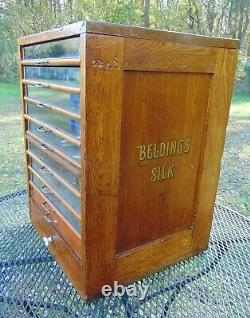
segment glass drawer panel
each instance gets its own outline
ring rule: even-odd
[[[47,155],[41,150],[29,141],[29,150],[35,155],[49,167],[59,175],[71,185],[74,187],[79,191],[80,191],[80,178],[70,171],[64,167],[59,163]]]
[[[47,88],[31,86],[32,85],[27,85],[27,93],[28,97],[32,98],[42,103],[50,104],[75,113],[80,115],[80,96],[76,94],[70,94],[62,92],[61,92]]]
[[[51,175],[44,167],[39,164],[34,160],[32,160],[32,168],[53,188],[62,198],[74,208],[74,210],[80,213],[80,200],[71,192]]]
[[[29,128],[32,133],[42,139],[46,144],[46,142],[52,145],[63,153],[69,157],[70,157],[76,161],[76,162],[80,163],[80,148],[59,137],[58,137],[51,133],[46,131],[41,130],[39,126],[30,122],[29,123]]]
[[[79,70],[81,69],[74,67],[25,67],[24,70],[24,78],[28,80],[33,80],[38,81],[44,83],[61,85],[62,86],[75,87],[79,87],[80,85],[80,81]]]
[[[27,59],[33,59],[54,58],[62,58],[60,59],[66,58],[70,59],[71,58],[79,58],[80,56],[80,52],[79,37],[75,37],[75,38],[66,39],[62,40],[44,43],[30,46],[24,47],[24,58]]]
[[[57,112],[51,111],[45,108],[42,108],[35,105],[32,105],[28,103],[27,108],[27,113],[33,117],[34,118],[41,121],[45,124],[48,124],[61,131],[69,135],[74,138],[79,140],[80,138],[80,125],[79,121],[68,117]]]
[[[32,181],[45,196],[53,205],[58,211],[79,234],[80,232],[80,223],[65,207],[56,197],[53,193],[47,192],[49,193],[44,193],[45,185],[39,179],[34,176],[32,176]]]

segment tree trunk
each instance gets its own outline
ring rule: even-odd
[[[150,0],[144,0],[144,25],[145,27],[149,27],[150,25],[149,20],[150,4]]]

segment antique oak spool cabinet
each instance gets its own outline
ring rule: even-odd
[[[61,28],[25,37],[19,39],[21,85],[30,211],[32,222],[53,255],[83,298],[100,294],[103,284],[113,284],[114,280],[124,283],[132,282],[169,264],[177,262],[207,249],[227,123],[239,42],[235,40],[213,38],[134,27],[92,22],[77,23]]]

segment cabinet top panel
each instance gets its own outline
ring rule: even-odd
[[[239,40],[223,38],[210,37],[192,34],[175,32],[163,30],[152,29],[141,27],[101,22],[91,21],[81,21],[79,22],[62,27],[27,36],[19,38],[18,44],[22,46],[51,41],[55,40],[79,35],[83,33],[89,33],[110,35],[131,38],[149,39],[153,40],[173,42],[181,43],[191,45],[206,46],[236,49],[238,49],[240,44]]]

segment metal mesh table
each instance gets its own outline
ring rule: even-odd
[[[19,192],[0,198],[0,318],[50,317],[100,317],[104,318],[112,317],[116,318],[125,317],[182,317],[194,318],[199,317],[250,317],[249,299],[250,295],[250,263],[249,238],[250,220],[223,206],[216,205],[212,234],[208,250],[197,256],[191,258],[176,265],[168,267],[148,277],[137,283],[150,285],[149,291],[145,299],[141,301],[136,297],[111,297],[95,299],[90,302],[83,301],[77,294],[57,264],[50,255],[29,221],[26,191]]]

